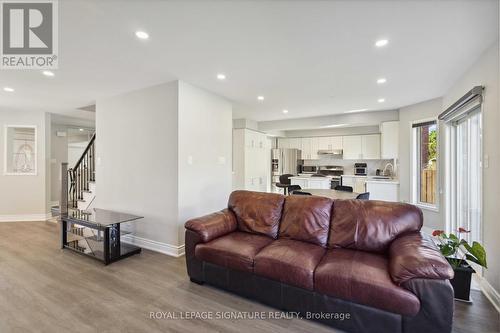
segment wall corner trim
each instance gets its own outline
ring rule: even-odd
[[[127,243],[138,246],[145,249],[175,257],[182,257],[185,253],[185,244],[178,246],[169,244],[148,239],[140,237],[133,235],[125,235],[120,239],[125,243]]]

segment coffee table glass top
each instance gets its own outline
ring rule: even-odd
[[[97,226],[106,227],[116,224],[142,219],[144,217],[131,214],[123,213],[104,209],[96,208],[92,208],[94,209],[85,210],[69,209],[67,215],[61,217],[72,220],[72,222],[82,222],[88,224],[93,224]]]

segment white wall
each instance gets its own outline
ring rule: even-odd
[[[484,231],[483,236],[485,248],[487,252],[489,268],[485,272],[486,281],[500,294],[500,261],[498,257],[500,253],[500,243],[498,239],[500,235],[500,224],[498,220],[500,193],[500,178],[499,174],[500,166],[500,122],[499,99],[499,47],[497,43],[487,50],[477,61],[454,85],[443,98],[443,110],[449,106],[475,86],[480,85],[485,87],[482,109],[483,121],[483,155],[489,158],[489,166],[483,168],[483,217]]]
[[[227,206],[227,200],[231,190],[231,154],[232,108],[230,103],[215,95],[185,83],[176,81],[97,101],[96,136],[97,157],[96,176],[97,193],[95,207],[122,211],[144,216],[144,220],[136,222],[136,236],[153,245],[153,249],[181,249],[184,241],[184,223],[190,218],[219,210]]]
[[[51,186],[51,201],[55,202],[60,200],[61,188],[61,163],[68,161],[68,143],[67,136],[59,137],[57,136],[57,132],[66,132],[67,126],[55,124],[52,124],[51,129]]]
[[[178,198],[178,166],[177,162],[178,148],[177,144],[178,136],[177,128],[178,121],[177,104],[178,88],[177,81],[148,88],[97,101],[96,120],[96,183],[98,195],[96,196],[95,207],[117,210],[144,216],[144,220],[136,222],[136,236],[163,243],[178,245],[178,215],[177,210]]]
[[[46,127],[50,128],[50,121],[47,114],[37,111],[31,112],[6,109],[0,109],[0,217],[0,221],[37,220],[44,220],[49,211],[49,207],[48,203],[50,199],[49,186],[45,184],[51,181],[47,168],[47,155],[49,151],[45,148],[50,142],[46,134]],[[5,125],[33,125],[37,126],[37,174],[34,176],[8,176],[4,174]]]
[[[400,123],[399,163],[400,189],[400,200],[406,202],[411,202],[413,189],[412,178],[412,130],[411,126],[413,122],[432,118],[437,119],[437,117],[442,111],[442,98],[438,98],[423,102],[413,105],[401,108],[399,116]],[[441,195],[439,195],[439,211],[435,211],[427,209],[423,209],[424,217],[424,227],[435,229],[444,229],[444,221],[442,218],[442,213],[443,209],[442,204]],[[442,162],[441,157],[442,155],[440,151],[438,166],[438,173],[442,174],[441,170]],[[443,147],[442,142],[440,142],[440,147]],[[441,134],[438,139],[441,140],[442,136]]]
[[[225,99],[181,81],[179,81],[179,106],[178,127],[179,143],[178,157],[179,183],[178,190],[179,198],[179,244],[184,243],[184,224],[188,219],[216,211],[226,207],[232,184],[232,172],[231,168],[232,154],[232,105]]]

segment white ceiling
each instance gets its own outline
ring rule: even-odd
[[[176,79],[180,79],[226,97],[234,102],[234,118],[245,117],[259,121],[325,115],[361,108],[378,109],[394,109],[417,102],[441,96],[478,56],[498,39],[498,1],[461,1],[265,1],[201,1],[80,1],[59,1],[59,67],[54,78],[47,78],[38,71],[0,71],[0,87],[8,86],[17,89],[14,93],[0,92],[0,106],[30,109],[82,116],[93,117],[91,112],[73,110],[93,103],[96,99]],[[138,40],[134,34],[137,29],[147,31],[151,37],[148,41]],[[378,38],[389,38],[389,45],[380,49],[373,47]],[[386,77],[388,81],[383,87],[375,84],[378,77]],[[214,77],[221,72],[228,76],[223,83]],[[265,102],[257,102],[256,95],[265,95]],[[387,100],[384,104],[376,103],[381,96]],[[282,113],[283,109],[289,109],[287,116]]]

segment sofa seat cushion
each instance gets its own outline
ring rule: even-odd
[[[315,269],[325,252],[323,247],[309,243],[288,239],[278,239],[260,251],[255,258],[255,266],[254,270],[255,274],[308,290],[313,290],[313,279]]]
[[[420,302],[416,295],[405,289],[394,284],[389,275],[388,260],[385,256],[361,251],[345,249],[328,250],[316,269],[314,281],[315,291],[348,301],[370,306],[398,314],[413,316],[419,312]]]
[[[256,255],[260,250],[274,240],[266,236],[237,231],[215,239],[209,242],[197,244],[195,250],[195,257],[200,260],[209,262],[221,266],[237,270],[249,272],[253,272],[254,264],[254,259]]]

